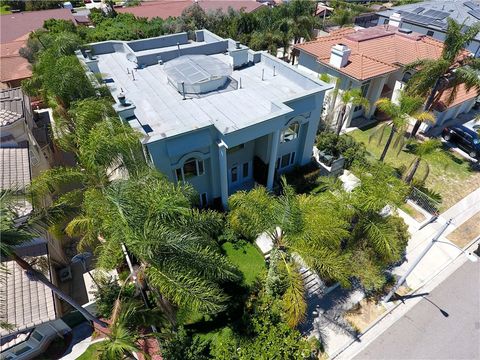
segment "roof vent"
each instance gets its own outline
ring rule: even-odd
[[[126,97],[124,93],[119,93],[117,97],[119,101],[122,106],[126,106]]]
[[[389,26],[400,27],[401,21],[402,19],[401,14],[397,13],[393,13],[389,18],[389,23],[388,21]]]
[[[400,28],[399,27],[398,32],[406,34],[411,34],[412,32],[412,30],[410,29],[404,28]]]
[[[330,64],[331,65],[337,68],[341,68],[346,66],[348,62],[349,56],[351,53],[351,49],[348,48],[348,46],[341,44],[336,44],[338,45],[334,45],[331,49]]]

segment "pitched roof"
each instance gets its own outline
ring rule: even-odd
[[[479,22],[480,1],[476,0],[427,0],[429,1],[417,2],[404,5],[396,6],[392,8],[377,12],[378,15],[389,18],[393,13],[401,13],[403,23],[410,23],[422,27],[430,28],[435,31],[441,30],[445,32],[447,25],[447,19],[450,18],[467,26],[471,26]],[[480,34],[477,34],[476,39],[480,41]]]
[[[16,148],[0,148],[0,168],[2,169],[0,179],[0,190],[10,190],[15,191],[19,190],[21,191],[25,190],[30,183],[31,178],[28,147],[22,148],[14,147]]]
[[[357,31],[351,28],[337,30],[332,32],[327,36],[296,46],[300,50],[315,56],[321,64],[329,65],[332,45],[341,44],[348,46],[352,51],[346,66],[336,70],[356,79],[365,80],[392,72],[402,66],[419,59],[431,58],[435,59],[440,57],[443,47],[443,43],[426,36],[415,33],[408,34],[400,33],[397,28],[393,27],[376,26],[371,28],[363,29]]]
[[[25,41],[21,40],[7,43],[0,44],[0,82],[4,82],[24,79],[30,77],[32,73],[30,65],[28,61],[19,54],[19,50],[25,45]]]
[[[56,9],[36,11],[31,11],[0,15],[0,43],[4,44],[10,42],[23,38],[31,32],[40,28],[43,27],[44,21],[52,18],[59,19],[70,20],[74,22],[74,17],[70,10],[62,8],[63,9]]]
[[[14,330],[8,330],[0,328],[0,334],[2,337],[12,333],[28,329],[45,322],[55,319],[56,315],[54,303],[54,299],[52,291],[40,282],[30,280],[23,269],[13,261],[2,261],[0,269],[5,282],[2,286],[2,293],[6,300],[2,302],[1,314],[2,320],[14,326]],[[46,240],[37,238],[19,248],[17,252],[20,257],[46,257],[47,251]],[[45,269],[46,275],[49,279],[49,270]]]
[[[8,125],[20,119],[24,118],[25,114],[24,103],[24,95],[20,88],[12,88],[8,89],[0,90],[0,126]]]
[[[162,1],[154,1],[141,4],[143,5],[115,9],[119,13],[130,13],[138,17],[145,17],[149,19],[156,17],[166,19],[169,17],[179,17],[185,9],[195,4],[195,2],[187,0],[164,0]],[[243,9],[246,12],[252,12],[263,6],[262,4],[253,0],[200,0],[196,2],[205,12],[214,11],[218,9],[226,12],[230,7],[235,10],[239,11]]]
[[[452,89],[449,89],[444,92],[440,98],[432,107],[436,110],[441,112],[447,109],[455,106],[461,103],[472,99],[478,96],[476,89],[471,89],[468,91],[464,84],[458,86],[457,91],[453,100],[451,103],[447,103],[452,92]]]

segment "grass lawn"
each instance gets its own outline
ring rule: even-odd
[[[95,360],[99,358],[98,356],[97,349],[99,349],[101,345],[101,342],[97,342],[99,343],[95,343],[89,346],[83,354],[76,359],[77,360]]]
[[[7,14],[11,14],[10,7],[9,5],[1,5],[0,8],[0,15]]]
[[[480,187],[480,172],[472,169],[469,162],[453,152],[447,152],[449,158],[446,164],[437,156],[433,154],[427,158],[430,168],[430,173],[426,181],[426,187],[442,196],[442,202],[440,206],[440,211],[442,212],[449,208],[457,202],[476,189]],[[367,149],[374,158],[378,159],[382,151],[388,135],[387,133],[379,146],[378,140],[374,139],[369,143],[369,137],[377,127],[373,127],[362,130],[356,130],[349,133],[356,141],[364,143]],[[386,157],[386,162],[395,167],[399,168],[403,166],[409,167],[415,156],[403,150],[397,155],[397,150],[390,148]],[[421,165],[417,172],[419,179],[425,174],[425,167]]]
[[[250,243],[245,243],[240,246],[229,242],[222,244],[222,247],[231,262],[238,266],[238,267],[244,276],[244,283],[249,286],[253,284],[257,276],[266,268],[264,258],[258,249]]]

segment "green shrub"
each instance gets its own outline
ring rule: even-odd
[[[342,135],[340,136],[330,132],[323,132],[318,136],[317,143],[317,148],[328,155],[338,158],[341,154],[345,159],[345,166],[347,169],[351,167],[354,162],[365,163],[367,154],[366,147],[362,144],[356,142],[350,135]]]
[[[297,193],[308,193],[312,191],[317,185],[317,180],[320,175],[320,171],[318,167],[315,163],[311,163],[303,166],[297,166],[291,171],[285,174],[286,180],[287,178],[287,183],[293,187]]]

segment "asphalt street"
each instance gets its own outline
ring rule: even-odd
[[[480,260],[475,263],[468,261],[426,296],[404,316],[396,322],[355,357],[355,359],[410,359],[480,359]],[[422,295],[421,289],[417,295]]]

